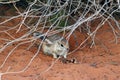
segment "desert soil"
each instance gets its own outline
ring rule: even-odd
[[[74,60],[78,63],[64,63],[59,60],[54,59],[50,56],[47,56],[42,53],[42,51],[39,51],[39,53],[30,64],[26,70],[24,71],[23,71],[30,61],[35,54],[38,49],[35,44],[32,48],[28,49],[29,44],[24,44],[19,47],[13,51],[11,55],[8,58],[5,63],[0,69],[0,73],[4,73],[6,74],[2,75],[2,80],[120,80],[120,40],[118,37],[118,41],[116,45],[115,41],[115,37],[113,33],[111,28],[107,25],[109,24],[104,24],[103,26],[98,32],[96,36],[95,41],[96,44],[91,48],[90,49],[91,44],[90,41],[86,42],[84,46],[69,55],[68,54],[68,59],[76,59]],[[0,30],[0,47],[2,48],[5,44],[5,40],[1,40],[4,38],[5,39],[13,40],[12,36],[11,38],[10,36],[11,35],[15,38],[17,38],[23,35],[27,30],[22,30],[24,27],[24,25],[18,33],[14,33],[16,32],[17,28],[4,32],[2,32],[2,31],[12,27],[19,22],[20,19],[14,19],[16,20],[11,20],[11,21],[0,26],[8,26],[6,27],[1,27]],[[72,35],[69,42],[70,44],[70,51],[72,51],[79,45],[76,45],[76,41],[78,42],[77,44],[81,43],[85,38],[84,35],[77,30],[73,33],[78,37],[76,38]],[[4,64],[3,63],[3,62],[10,51],[19,43],[16,43],[9,46],[3,51],[0,54],[0,65]],[[94,26],[97,24],[92,23],[92,26]],[[0,21],[4,21],[5,20],[1,18]],[[9,12],[8,11],[5,13],[9,15]],[[10,35],[8,35],[9,32]]]

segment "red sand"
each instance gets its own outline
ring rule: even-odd
[[[116,45],[114,41],[113,43],[114,36],[111,29],[110,28],[106,23],[98,32],[95,40],[96,44],[93,48],[89,48],[90,44],[89,41],[85,44],[88,44],[84,47],[86,48],[80,49],[69,55],[68,54],[68,59],[72,59],[74,58],[80,63],[74,64],[76,63],[70,63],[64,64],[59,60],[50,68],[51,65],[55,60],[52,57],[44,55],[40,50],[39,55],[37,55],[25,72],[9,74],[6,74],[2,76],[2,80],[120,80],[120,43],[118,38],[118,44]],[[37,47],[35,46],[30,49],[32,50],[27,50],[24,48],[28,47],[28,44],[23,44],[23,45],[16,49],[9,57],[5,64],[0,70],[1,73],[6,72],[8,68],[9,68],[8,72],[19,71],[25,68],[35,53],[35,52],[37,49]],[[9,51],[16,45],[14,44],[7,48],[1,53],[0,54],[0,65],[1,65]],[[81,34],[77,31],[74,33],[78,36],[76,40],[80,41],[78,43],[82,42],[85,38],[84,35]],[[75,44],[75,40],[73,36],[72,36],[70,40],[70,45],[71,51],[75,49],[76,48]],[[25,31],[21,33],[22,32],[20,32],[16,34],[12,34],[16,31],[9,31],[10,34],[16,38],[22,35]],[[3,33],[3,34],[0,35],[1,38],[10,38],[9,36]],[[15,19],[14,21],[7,23],[6,25],[12,26],[12,22],[17,23]],[[4,44],[2,43],[5,41],[0,40],[0,47],[3,47]],[[0,32],[2,30],[6,30],[4,28],[0,28]],[[46,71],[49,67],[50,69],[48,71]]]

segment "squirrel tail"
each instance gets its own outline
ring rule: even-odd
[[[48,37],[43,34],[39,32],[34,32],[33,35],[33,37],[38,38],[42,39],[40,40],[45,40],[46,37]]]

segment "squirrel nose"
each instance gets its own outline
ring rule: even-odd
[[[70,48],[67,48],[67,52],[69,49]]]

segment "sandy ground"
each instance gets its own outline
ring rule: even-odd
[[[37,50],[37,48],[38,47],[34,46],[29,50],[25,49],[27,48],[29,44],[24,44],[14,50],[5,63],[0,69],[1,74],[2,73],[6,73],[2,76],[2,80],[120,80],[120,46],[119,37],[118,40],[118,44],[115,44],[114,39],[115,39],[111,29],[112,28],[108,27],[108,24],[105,24],[98,32],[95,39],[96,44],[94,47],[90,48],[90,41],[87,42],[85,47],[78,50],[69,55],[68,54],[68,59],[73,59],[73,58],[78,62],[76,63],[63,63],[59,60],[54,59],[50,56],[47,56],[42,53],[42,51],[39,52],[39,53],[34,59],[28,67],[23,73],[22,70],[24,70],[32,58]],[[80,34],[77,30],[74,35],[79,36],[75,39],[72,35],[69,44],[70,42],[70,51],[74,50],[77,46],[76,45],[76,40],[80,43],[85,39],[84,34]],[[3,62],[10,51],[15,47],[17,43],[15,43],[6,48],[5,50],[0,53],[0,65],[4,64],[3,63]],[[24,31],[20,31],[17,33],[15,33],[16,29],[8,31],[9,34],[16,38],[24,34],[25,33],[25,29]],[[10,27],[18,23],[19,20],[13,20],[10,22],[5,24],[4,26],[8,26]],[[7,33],[2,32],[0,36],[0,37],[1,38],[12,39]],[[5,45],[2,43],[6,43],[4,41],[0,39],[0,46],[1,48]],[[5,28],[0,28],[0,31],[7,29],[9,27],[3,27]],[[10,72],[19,72],[17,73],[8,73]],[[95,26],[95,24],[91,24],[94,26]]]

